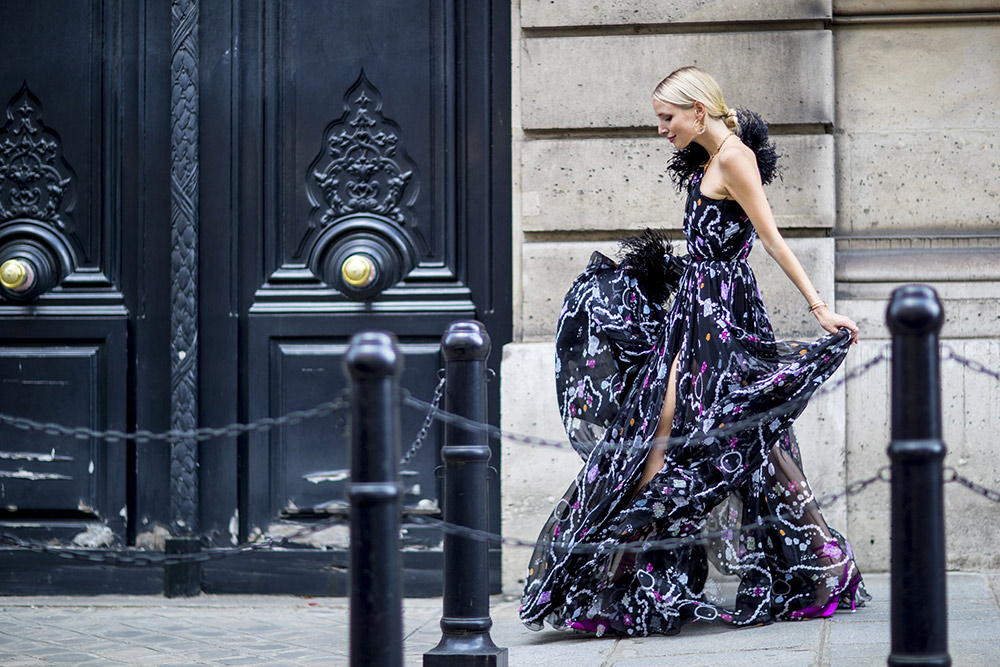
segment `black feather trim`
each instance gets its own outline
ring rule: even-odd
[[[659,304],[663,304],[676,289],[688,261],[686,257],[678,257],[674,255],[672,246],[665,236],[647,227],[641,235],[628,237],[621,241],[619,251],[624,254],[618,267],[626,271],[638,281],[640,287],[650,300]]]
[[[773,141],[769,138],[767,125],[757,113],[742,108],[737,110],[739,129],[738,135],[743,143],[755,153],[761,180],[764,185],[771,183],[780,173],[778,162],[780,156]],[[706,149],[693,141],[684,148],[675,152],[668,163],[667,170],[671,179],[679,191],[687,190],[694,176],[701,173],[709,157]]]

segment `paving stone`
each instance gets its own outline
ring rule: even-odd
[[[869,601],[864,607],[860,607],[856,611],[852,612],[844,610],[838,610],[835,617],[836,624],[863,623],[889,623],[890,604],[888,599],[882,599]]]
[[[987,577],[979,573],[957,572],[950,572],[947,577],[946,587],[949,600],[956,599],[992,599],[993,597]]]
[[[0,620],[0,665],[72,664],[154,664],[158,665],[229,664],[345,665],[349,662],[348,600],[322,599],[322,615],[295,599],[251,601],[242,597],[215,597],[212,605],[201,604],[164,608],[162,599],[125,599],[122,607],[115,607],[103,599],[99,605],[66,598],[55,599],[51,608],[45,607],[45,598],[35,598],[31,605],[5,605]],[[833,618],[736,630],[704,624],[688,626],[678,636],[625,639],[598,639],[554,631],[531,632],[519,623],[516,600],[492,599],[492,637],[497,644],[509,648],[510,664],[536,667],[603,664],[627,666],[671,664],[704,665],[732,664],[777,667],[787,664],[884,665],[889,649],[889,577],[883,573],[867,576],[870,591],[878,598],[855,614],[838,613]],[[1000,665],[1000,646],[989,640],[1000,631],[1000,614],[990,582],[994,574],[948,573],[950,652],[956,665]],[[422,665],[423,654],[439,642],[440,601],[406,601],[405,665]]]
[[[799,667],[813,663],[815,654],[811,651],[792,650],[776,651],[737,652],[717,653],[707,655],[700,653],[681,655],[670,653],[689,667],[716,667],[720,665],[739,665],[743,667]],[[654,663],[649,657],[643,658],[628,658],[618,659],[615,655],[613,664],[617,667],[651,667]]]

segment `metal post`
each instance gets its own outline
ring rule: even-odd
[[[497,647],[490,636],[488,546],[485,540],[445,532],[444,538],[444,583],[443,614],[440,624],[443,634],[438,646],[424,654],[423,667],[458,666],[507,667],[507,648]],[[444,522],[486,532],[488,528],[488,502],[487,479],[490,450],[487,435],[448,423],[442,454],[444,465]],[[490,351],[490,339],[483,324],[477,321],[459,321],[451,324],[441,340],[446,374],[445,395],[447,411],[485,424],[487,417],[486,388],[486,361]]]
[[[906,285],[893,291],[886,317],[892,336],[892,395],[891,442],[888,449],[892,469],[891,511],[891,650],[887,665],[952,665],[948,650],[942,463],[946,451],[941,435],[941,408],[939,334],[945,316],[935,290],[925,285]]]
[[[164,566],[164,596],[168,598],[185,597],[192,597],[200,595],[202,580],[202,563],[195,561],[186,561]],[[172,556],[187,554],[195,554],[201,551],[199,537],[176,537],[165,539],[165,555]]]
[[[400,458],[399,425],[399,376],[403,362],[394,337],[390,334],[373,332],[354,335],[345,357],[345,367],[351,382],[351,480],[348,493],[350,501],[350,666],[402,667],[402,563],[400,540],[402,490],[398,468]]]

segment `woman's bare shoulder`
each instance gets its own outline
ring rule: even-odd
[[[729,140],[722,148],[716,158],[726,180],[732,179],[755,178],[759,181],[759,174],[756,156],[752,149],[741,142]]]

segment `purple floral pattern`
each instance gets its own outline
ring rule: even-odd
[[[848,351],[851,336],[845,329],[807,344],[776,340],[747,258],[757,235],[737,202],[705,197],[697,175],[690,184],[683,227],[691,260],[668,309],[650,300],[630,272],[597,252],[567,293],[558,328],[556,370],[560,409],[571,441],[586,463],[543,527],[529,565],[520,614],[526,626],[539,630],[546,621],[554,627],[602,635],[674,634],[686,623],[702,619],[743,626],[821,614],[814,610],[861,603],[868,599],[846,540],[825,523],[802,468],[792,424],[813,392],[838,369]],[[636,490],[665,397],[669,369],[677,358],[676,407],[664,466],[652,482]],[[708,538],[669,549],[646,543],[709,534]],[[711,435],[719,427],[730,427],[724,436]]]

